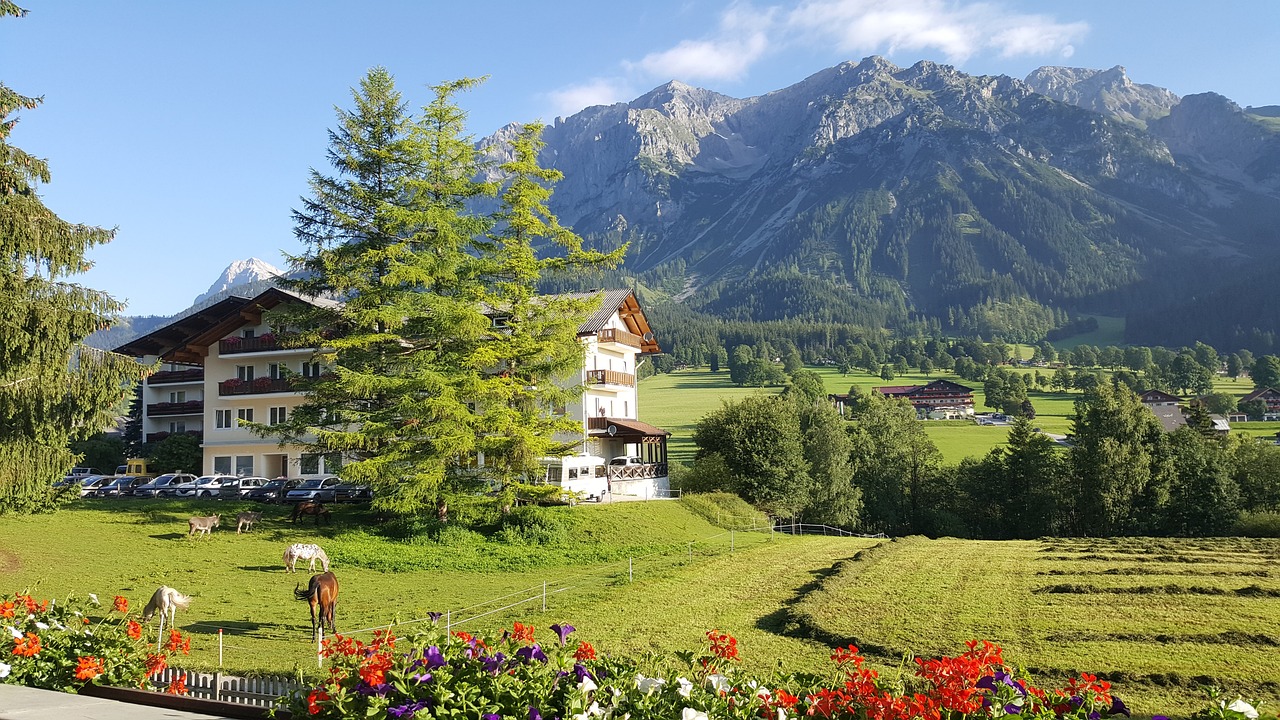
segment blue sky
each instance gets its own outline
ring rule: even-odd
[[[511,121],[554,120],[591,104],[629,100],[672,78],[741,98],[775,90],[839,62],[878,53],[905,67],[922,58],[950,63],[967,72],[1022,77],[1040,65],[1104,68],[1123,64],[1134,81],[1164,86],[1181,95],[1214,90],[1244,105],[1280,104],[1280,76],[1275,72],[1274,51],[1280,44],[1280,3],[1273,0],[1193,1],[811,0],[778,4],[650,0],[644,3],[554,2],[238,2],[125,2],[25,1],[26,19],[0,19],[0,80],[20,93],[45,96],[44,106],[22,115],[10,142],[50,161],[54,180],[42,192],[46,203],[67,220],[118,228],[117,239],[89,255],[96,266],[79,280],[129,303],[128,314],[169,314],[183,309],[232,261],[254,256],[282,266],[280,251],[298,252],[290,218],[312,166],[321,168],[334,105],[348,106],[349,90],[370,66],[387,66],[412,106],[428,101],[427,85],[458,77],[489,75],[486,85],[462,97],[474,135],[483,136]]]

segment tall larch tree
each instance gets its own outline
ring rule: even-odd
[[[122,306],[104,293],[68,281],[91,266],[84,257],[89,248],[111,241],[115,231],[64,221],[42,204],[37,188],[51,180],[47,163],[8,143],[17,120],[16,112],[37,108],[41,99],[23,96],[0,84],[0,419],[0,512],[29,512],[53,509],[61,498],[50,489],[78,460],[68,444],[106,428],[113,420],[112,410],[146,372],[134,360],[84,346],[83,338],[110,325]],[[0,0],[0,17],[21,17],[27,12],[6,0]]]

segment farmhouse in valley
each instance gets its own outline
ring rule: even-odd
[[[1255,400],[1261,400],[1266,406],[1266,412],[1264,416],[1264,420],[1280,420],[1280,391],[1269,387],[1257,389],[1247,394],[1240,399],[1239,403],[1243,403]]]
[[[939,379],[923,385],[876,387],[875,391],[887,398],[905,398],[912,404],[920,418],[940,419],[968,416],[973,414],[974,401],[972,389],[954,382]]]
[[[1152,389],[1139,393],[1139,398],[1143,405],[1150,409],[1159,421],[1164,431],[1171,432],[1186,424],[1185,416],[1180,405],[1180,398],[1160,390]]]
[[[301,447],[282,446],[241,426],[246,422],[276,424],[284,421],[305,396],[294,388],[289,376],[313,377],[326,372],[314,348],[282,349],[264,318],[264,312],[286,303],[335,303],[273,287],[251,297],[227,297],[119,347],[114,351],[164,365],[142,385],[141,417],[145,441],[155,443],[175,433],[185,433],[201,439],[204,473],[315,478],[338,473],[342,458],[305,453]],[[585,364],[578,374],[564,381],[585,388],[577,403],[562,410],[580,422],[581,434],[557,439],[579,442],[580,452],[605,459],[626,458],[623,463],[606,467],[614,493],[652,496],[667,488],[667,432],[638,420],[637,367],[644,357],[661,351],[633,291],[622,289],[601,292],[601,307],[578,328],[577,337],[585,352]]]

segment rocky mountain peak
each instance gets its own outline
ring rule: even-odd
[[[1034,91],[1060,101],[1105,114],[1142,126],[1147,122],[1166,115],[1179,100],[1178,96],[1166,89],[1157,86],[1132,82],[1123,66],[1117,65],[1107,70],[1053,66],[1041,67],[1029,74],[1024,80]]]
[[[282,270],[260,259],[251,257],[247,259],[232,262],[213,283],[206,292],[194,299],[193,304],[197,305],[216,296],[238,287],[245,286],[253,286],[272,281],[284,274]]]

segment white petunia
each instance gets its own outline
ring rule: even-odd
[[[1255,707],[1245,701],[1241,698],[1238,698],[1228,705],[1226,709],[1239,713],[1252,720],[1257,720],[1259,714]]]
[[[0,661],[0,680],[6,677],[9,675],[11,670],[11,666]]]
[[[38,629],[43,630],[48,630],[50,626],[43,622],[37,621],[35,624]]]
[[[682,712],[681,720],[708,720],[708,714],[703,712],[689,707],[685,707]]]
[[[767,701],[771,700],[771,693],[767,687],[760,687],[756,693],[756,697],[762,700]]]
[[[715,692],[728,692],[732,689],[732,685],[726,676],[719,674],[712,674],[707,677],[707,681]]]
[[[88,636],[92,637],[93,636],[93,632],[89,629],[85,629],[85,635]]]
[[[584,676],[582,681],[578,685],[579,690],[584,693],[587,693],[596,690],[598,687],[596,683],[588,676]]]
[[[19,639],[23,637],[23,633],[13,626],[9,626],[8,629],[9,631],[15,639]]]
[[[596,702],[594,702],[582,713],[573,715],[573,720],[588,720],[593,717],[602,716],[604,713]]]
[[[693,683],[684,677],[678,677],[676,681],[678,684],[678,688],[677,692],[684,698],[689,698],[693,687],[694,687]]]
[[[636,685],[638,690],[643,694],[648,695],[661,687],[665,683],[664,679],[655,677],[647,678],[639,673],[636,678]]]
[[[777,720],[787,720],[787,716],[784,708],[780,707],[776,709],[777,711]]]
[[[96,606],[100,605],[98,597],[93,593],[88,593],[88,597],[92,604]]]

